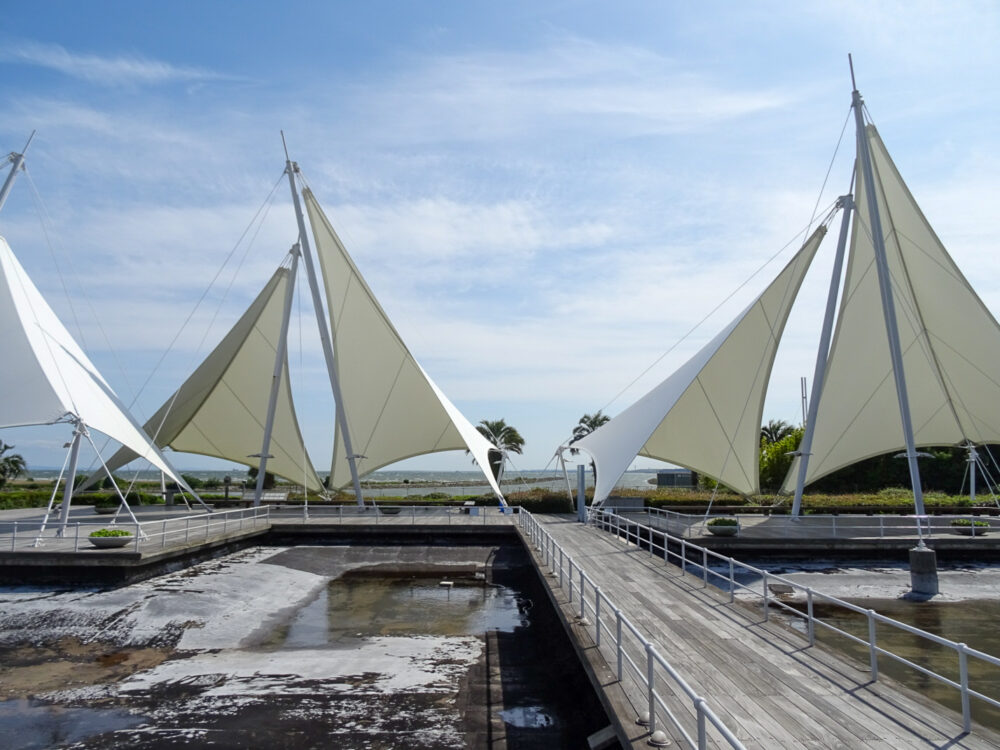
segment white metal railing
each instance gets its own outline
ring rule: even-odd
[[[628,518],[645,517],[649,525],[678,537],[693,538],[707,533],[707,523],[715,517],[731,517],[739,520],[739,536],[745,538],[776,538],[801,537],[845,539],[868,538],[931,538],[942,535],[962,534],[969,536],[983,536],[1000,531],[1000,517],[965,515],[931,516],[813,514],[796,517],[789,515],[729,514],[720,515],[690,514],[655,508],[646,508],[642,510],[606,510]],[[954,521],[966,521],[967,525],[954,525]]]
[[[734,602],[737,589],[761,598],[763,620],[767,620],[772,606],[803,621],[809,646],[815,645],[817,626],[835,633],[868,650],[872,680],[877,682],[879,675],[879,656],[884,657],[959,691],[964,731],[971,731],[971,698],[976,698],[996,708],[1000,708],[1000,701],[970,687],[969,659],[980,660],[984,666],[1000,667],[1000,660],[996,657],[915,627],[800,584],[792,580],[752,566],[629,518],[605,511],[595,511],[590,519],[593,524],[657,555],[679,567],[682,577],[691,569],[700,574],[705,587],[711,583],[728,592],[730,602]],[[878,625],[895,628],[955,653],[958,679],[954,680],[878,645]],[[814,615],[814,604],[818,601],[837,606],[864,616],[868,625],[868,638],[860,637]],[[799,592],[805,596],[805,612],[772,595],[770,587],[776,583],[789,587],[789,593]],[[737,571],[756,579],[749,583],[742,583],[738,578]]]
[[[519,524],[533,546],[540,552],[543,562],[557,575],[560,588],[568,585],[568,601],[578,601],[580,625],[589,625],[588,614],[593,616],[594,641],[600,649],[609,638],[613,648],[617,678],[623,684],[627,681],[638,686],[644,694],[648,715],[640,718],[648,727],[651,737],[657,730],[660,715],[664,716],[690,747],[702,750],[708,747],[707,731],[710,724],[732,748],[743,749],[743,745],[708,705],[707,700],[695,692],[681,675],[587,574],[530,513],[522,509],[518,516]],[[692,728],[690,717],[678,715],[664,699],[658,683],[669,689],[682,700],[689,700],[694,713],[694,724]]]
[[[168,544],[187,543],[268,526],[270,507],[262,506],[173,517],[144,521],[96,519],[70,522],[62,532],[59,522],[50,522],[43,528],[41,521],[20,521],[0,523],[0,549],[13,551],[34,547],[55,551],[79,551],[82,543],[85,548],[91,532],[103,528],[123,530],[130,533],[127,548],[135,551],[166,548]]]

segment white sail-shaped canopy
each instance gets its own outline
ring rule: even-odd
[[[303,189],[303,195],[321,265],[329,309],[336,370],[353,450],[358,456],[359,475],[367,474],[389,464],[414,456],[450,450],[469,450],[497,497],[502,494],[489,468],[488,455],[495,447],[476,430],[431,380],[412,355],[369,288],[309,189]],[[336,428],[331,470],[330,488],[340,488],[350,484],[351,476],[339,423]]]
[[[283,313],[283,303],[290,277],[289,269],[281,266],[236,324],[194,372],[146,423],[145,428],[159,446],[170,446],[174,450],[216,457],[258,467],[266,413]],[[322,491],[322,485],[307,454],[294,410],[286,357],[283,367],[270,443],[266,470],[296,483],[303,482],[313,491]],[[107,462],[112,471],[133,459],[135,455],[123,448]]]
[[[873,124],[866,126],[865,135],[869,142],[878,204],[890,274],[915,444],[921,446],[1000,442],[1000,327],[951,258],[922,213],[899,174]],[[849,259],[836,330],[818,408],[806,483],[863,459],[905,448],[876,268],[866,185],[858,172],[856,204]],[[785,490],[793,489],[799,466],[797,458],[785,482]]]
[[[4,359],[0,372],[0,427],[52,424],[60,421],[77,420],[117,441],[183,485],[181,478],[130,415],[127,409],[59,320],[21,266],[4,238],[0,237],[0,346]]]
[[[595,504],[604,501],[637,455],[668,461],[698,471],[745,495],[759,492],[760,425],[765,394],[779,340],[803,278],[827,229],[821,225],[769,286],[744,311],[700,351],[663,382],[604,425],[572,445],[589,453],[596,464]]]

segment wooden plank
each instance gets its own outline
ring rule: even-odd
[[[960,721],[953,712],[883,677],[878,683],[870,683],[870,676],[863,668],[823,646],[809,647],[802,635],[774,620],[764,622],[762,609],[728,603],[728,594],[705,584],[700,574],[680,574],[680,568],[609,533],[571,522],[537,517],[575,562],[671,664],[749,748],[874,748],[929,746],[975,749],[1000,746],[1000,735],[978,727],[973,735],[963,736]],[[693,709],[689,697],[658,679],[657,690],[675,713],[693,727]],[[633,694],[630,711],[644,704],[644,695],[636,680],[629,678],[621,685]],[[613,664],[614,648],[605,634],[600,653]],[[645,663],[634,637],[627,637],[634,659]],[[609,608],[602,613],[602,622],[614,624]],[[574,578],[574,606],[578,606],[578,574]],[[558,588],[557,577],[546,579],[547,585]]]

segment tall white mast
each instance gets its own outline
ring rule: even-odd
[[[916,515],[921,516],[925,514],[921,483],[900,344],[889,270],[879,210],[868,139],[866,134],[863,113],[863,100],[855,85],[852,95],[852,106],[854,110],[857,132],[858,150],[871,222],[871,232],[884,317],[888,338],[893,372],[911,481]],[[853,65],[851,64],[852,85],[854,82]]]
[[[300,244],[296,243],[290,250],[292,259],[289,271],[289,278],[283,303],[283,314],[275,356],[273,373],[258,469],[254,500],[255,507],[260,505],[265,477],[267,460],[270,456],[269,450],[277,403],[287,350],[287,336],[289,327],[300,249]],[[308,488],[304,484],[304,491],[308,492]]]
[[[298,165],[290,160],[286,160],[286,166],[299,232],[299,240],[301,244],[320,335],[328,371],[335,400],[336,414],[350,470],[357,503],[361,507],[364,503],[356,463],[356,456],[353,450],[337,372],[335,365],[332,344],[326,319],[317,277],[314,269],[304,217],[301,207],[295,176],[298,172]]]
[[[12,163],[11,169],[0,191],[0,208],[1,210],[10,192],[14,182],[19,172],[23,170],[24,155],[30,145],[36,131],[33,131],[21,153],[11,153],[5,158]]]
[[[816,418],[823,386],[829,352],[833,326],[851,215],[854,207],[853,197],[849,194],[838,198],[838,206],[844,210],[828,295],[827,303],[817,356],[811,393],[808,404],[808,414],[805,421],[805,430],[797,453],[799,457],[799,467],[792,511],[792,516],[799,516],[803,491],[815,428]]]

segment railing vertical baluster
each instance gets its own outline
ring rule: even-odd
[[[613,609],[616,619],[616,653],[617,665],[616,672],[619,683],[623,677],[623,653],[622,630],[622,613],[615,605]]]
[[[601,643],[601,602],[602,594],[599,586],[595,586],[595,625],[596,633],[595,642],[599,649]]]
[[[807,597],[807,626],[809,645],[811,646],[815,646],[815,626],[813,608],[813,590],[807,587],[806,591]]]
[[[707,706],[704,698],[698,697],[695,701],[695,705],[697,713],[697,746],[699,750],[705,750],[707,746],[706,722],[705,713]]]
[[[961,687],[961,698],[963,721],[963,728],[965,732],[971,732],[971,712],[968,679],[967,648],[966,643],[959,643],[957,647],[959,658],[959,679]]]
[[[870,659],[870,667],[873,682],[878,680],[878,666],[876,636],[876,623],[874,610],[868,608],[867,612]]]
[[[769,617],[769,600],[768,577],[768,573],[763,570],[762,577],[763,605],[763,617],[764,621],[768,621]]]
[[[656,706],[655,699],[655,680],[653,647],[650,642],[646,642],[645,646],[647,658],[647,690],[649,721],[648,728],[650,735],[654,732],[656,727],[655,710]]]

